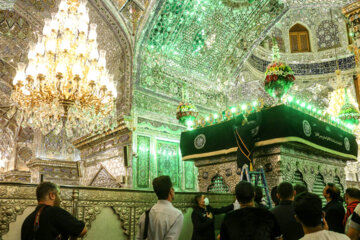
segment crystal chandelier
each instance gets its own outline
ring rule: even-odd
[[[43,134],[47,134],[52,131],[57,134],[64,129],[69,138],[75,134],[81,136],[92,133],[98,133],[116,127],[115,100],[117,95],[112,76],[106,68],[106,51],[98,49],[96,29],[97,25],[93,23],[89,25],[89,15],[86,0],[62,0],[57,13],[53,13],[51,19],[46,19],[42,34],[36,43],[31,44],[28,54],[29,64],[19,63],[16,75],[13,82],[14,88],[12,99],[24,118],[22,125],[40,129]]]

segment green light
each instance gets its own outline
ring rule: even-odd
[[[303,102],[299,105],[304,108],[306,104]]]
[[[245,104],[241,106],[242,111],[243,110],[246,110],[247,106]]]
[[[205,120],[208,121],[209,121],[209,117],[206,117]]]
[[[320,109],[319,111],[318,109],[317,114],[321,115],[322,113]]]
[[[300,100],[297,100],[296,103],[299,104],[300,104]]]
[[[310,106],[309,104],[307,107],[308,110],[311,110],[312,108],[311,104]]]
[[[186,123],[186,124],[188,127],[192,127],[194,124],[195,123],[191,120],[187,120]]]
[[[257,101],[255,101],[251,104],[255,107],[258,105]]]
[[[293,96],[288,96],[287,100],[289,101],[287,102],[292,102],[294,100]]]
[[[231,110],[232,113],[235,113],[236,112],[236,108],[234,107],[232,107]]]
[[[218,118],[218,114],[215,114],[214,117],[216,120]]]

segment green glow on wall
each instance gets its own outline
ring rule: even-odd
[[[150,137],[138,135],[137,140],[137,151],[138,155],[137,162],[136,170],[137,182],[137,187],[140,188],[149,188],[149,177],[150,157]]]
[[[180,187],[179,180],[179,167],[180,163],[179,152],[179,144],[177,143],[160,140],[157,140],[156,145],[156,150],[157,170],[157,174],[158,176],[162,175],[166,175],[170,176],[171,179],[174,187],[178,188]]]

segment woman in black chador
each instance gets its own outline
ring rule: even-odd
[[[195,206],[192,215],[193,231],[192,240],[215,240],[214,217],[214,216],[219,214],[226,213],[234,209],[234,204],[229,205],[221,208],[214,208],[209,205],[209,200],[203,195],[196,195],[194,201],[195,199]]]

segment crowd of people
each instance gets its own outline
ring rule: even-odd
[[[248,182],[242,181],[235,186],[236,201],[230,205],[219,208],[215,208],[209,205],[209,200],[204,194],[195,195],[194,201],[195,205],[191,216],[193,227],[192,240],[270,240],[274,239],[295,240],[350,240],[358,240],[360,235],[360,190],[356,188],[348,188],[342,197],[339,189],[333,183],[328,183],[323,190],[323,196],[326,200],[326,205],[322,207],[322,199],[317,195],[309,192],[305,185],[293,185],[287,182],[283,182],[271,190],[271,196],[275,207],[271,208],[263,202],[263,189]],[[55,183],[43,182],[37,187],[36,191],[38,206],[24,221],[21,231],[21,240],[76,239],[85,235],[87,231],[85,224],[60,207],[60,189]],[[175,192],[169,176],[159,176],[153,180],[153,187],[158,199],[157,203],[140,216],[136,240],[178,240],[182,230],[184,217],[181,211],[175,208],[172,203],[175,198]],[[215,236],[215,215],[226,213],[222,223],[219,236]]]

